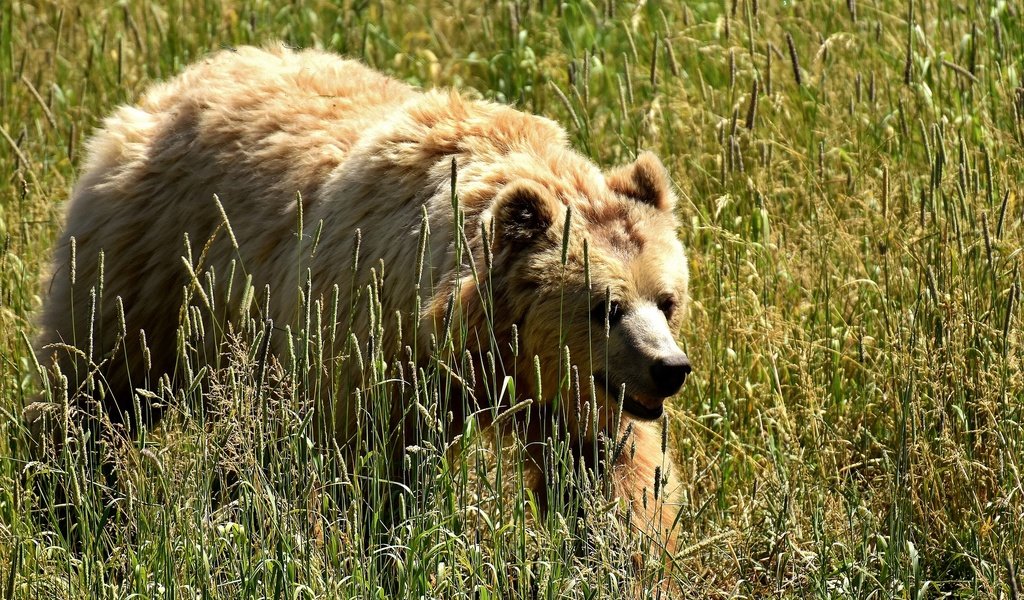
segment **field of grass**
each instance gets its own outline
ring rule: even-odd
[[[422,478],[397,503],[396,526],[385,531],[367,506],[337,499],[381,495],[379,456],[361,465],[368,482],[347,480],[331,452],[308,442],[303,397],[289,386],[286,366],[266,376],[278,386],[254,385],[265,373],[258,351],[244,347],[204,385],[173,393],[179,400],[161,426],[119,449],[121,498],[113,508],[78,456],[56,465],[31,462],[20,413],[40,390],[29,342],[46,285],[44,273],[88,135],[113,108],[217,48],[281,39],[294,46],[333,49],[418,86],[451,86],[560,121],[580,151],[604,167],[626,162],[644,148],[661,156],[680,192],[681,236],[691,257],[693,310],[680,338],[696,369],[669,409],[670,437],[683,472],[674,593],[682,597],[919,598],[946,597],[1019,598],[1024,588],[1024,349],[1019,272],[1024,231],[1024,13],[1016,3],[920,1],[774,2],[730,0],[716,2],[366,1],[173,0],[169,2],[3,1],[0,10],[0,598],[248,598],[381,597],[558,598],[645,597],[660,568],[599,498],[584,499],[588,517],[579,523],[573,510],[537,516],[516,486],[516,449],[496,453],[471,429],[456,460],[428,444],[418,449]],[[83,529],[77,541],[65,538],[35,482],[53,474],[75,485]],[[210,497],[226,464],[241,478],[226,501]],[[219,418],[206,420],[204,393],[218,398]]]

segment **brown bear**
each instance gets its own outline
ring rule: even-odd
[[[413,368],[430,366],[446,343],[455,348],[445,369],[449,393],[465,395],[471,414],[455,414],[447,435],[457,435],[468,418],[487,424],[514,405],[509,421],[519,424],[532,449],[560,436],[578,450],[582,462],[599,443],[613,442],[612,464],[598,465],[638,528],[672,547],[666,532],[676,514],[674,470],[663,443],[663,404],[679,391],[692,367],[675,340],[688,303],[688,271],[666,170],[651,153],[606,174],[569,147],[564,129],[547,119],[447,91],[423,91],[330,53],[275,46],[221,51],[148,90],[134,106],[120,107],[88,142],[88,159],[67,208],[65,229],[56,250],[37,342],[39,359],[65,377],[73,405],[99,402],[112,422],[127,424],[158,418],[146,395],[135,392],[165,376],[183,382],[182,354],[219,356],[223,336],[205,335],[208,348],[190,349],[178,330],[188,316],[182,294],[213,317],[208,327],[225,332],[236,319],[256,318],[273,330],[270,352],[285,357],[291,342],[285,332],[303,330],[304,300],[346,306],[343,339],[311,371],[333,368],[340,382],[313,392],[330,398],[334,415],[320,415],[320,423],[344,446],[362,418],[354,394],[371,379],[356,352],[379,352],[396,364],[415,356]],[[533,450],[530,481],[544,499],[543,451]],[[503,375],[516,375],[515,398],[495,392]],[[33,405],[27,419],[40,421],[47,407]],[[236,272],[234,289],[224,291],[227,274]]]

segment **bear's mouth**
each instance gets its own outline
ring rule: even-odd
[[[664,406],[662,402],[655,408],[648,407],[642,404],[634,398],[626,394],[623,404],[623,410],[633,416],[643,420],[654,420],[660,418],[664,412]]]
[[[628,393],[628,388],[623,397],[622,404],[623,411],[638,419],[648,421],[660,418],[664,412],[664,398],[656,398],[656,406],[651,406],[642,402],[634,396]],[[602,391],[607,396],[613,398],[617,403],[620,396],[618,392],[623,385],[612,385],[604,372],[595,372],[593,375],[596,388]]]

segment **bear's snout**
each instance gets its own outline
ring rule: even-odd
[[[661,397],[668,397],[676,394],[681,388],[686,378],[692,372],[692,367],[687,355],[681,353],[660,357],[650,366],[650,374],[657,392]]]

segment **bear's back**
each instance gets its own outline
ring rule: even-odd
[[[278,45],[263,49],[248,47],[220,52],[191,67],[172,80],[151,88],[140,100],[136,108],[157,118],[174,139],[161,141],[159,136],[148,138],[151,144],[167,143],[169,152],[157,145],[147,153],[151,163],[165,157],[177,161],[184,153],[233,170],[252,168],[254,177],[292,195],[297,191],[310,196],[312,182],[322,182],[366,131],[395,112],[399,106],[417,94],[410,86],[372,70],[358,62],[314,50],[295,52]],[[107,130],[117,128],[117,113],[107,123]],[[147,172],[162,171],[163,165],[150,165]],[[179,141],[180,153],[172,150]]]

